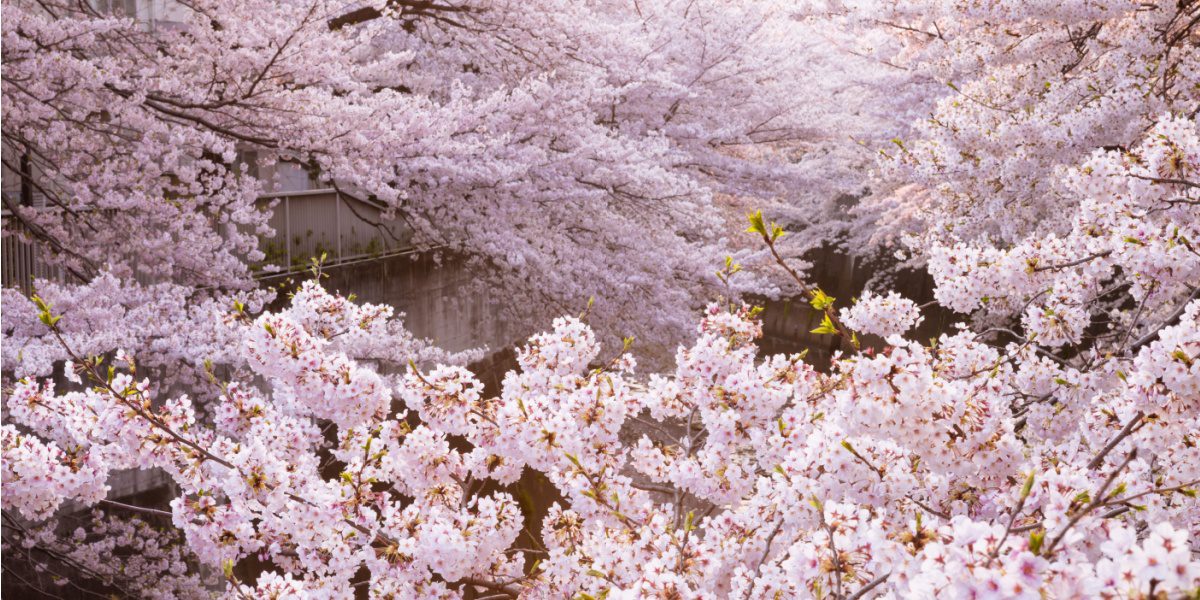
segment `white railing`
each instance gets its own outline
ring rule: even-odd
[[[45,259],[44,253],[49,252],[41,245],[28,239],[24,225],[5,211],[3,215],[3,236],[0,240],[0,281],[4,287],[17,286],[27,295],[32,293],[33,280],[62,281],[64,276],[62,269]]]
[[[261,263],[252,265],[259,277],[308,269],[313,259],[324,258],[325,265],[364,261],[414,251],[411,231],[398,221],[383,219],[384,207],[376,203],[359,199],[332,189],[267,194],[258,199],[259,208],[270,210],[269,222],[276,235],[260,239],[260,248],[266,256]],[[46,246],[30,239],[25,225],[4,210],[2,245],[0,249],[0,282],[4,287],[15,286],[30,294],[33,279],[63,281],[66,274],[48,259]]]
[[[412,232],[398,221],[383,221],[384,206],[359,199],[332,189],[322,189],[298,192],[287,192],[265,195],[258,200],[263,208],[274,205],[269,223],[275,231],[275,236],[261,239],[260,247],[266,255],[262,268],[270,265],[288,271],[307,268],[313,259],[324,257],[326,265],[386,256],[412,250]]]

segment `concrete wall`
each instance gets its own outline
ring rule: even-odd
[[[323,281],[325,288],[346,294],[353,293],[360,302],[385,303],[404,313],[405,326],[417,336],[430,339],[438,346],[449,351],[458,351],[487,346],[493,352],[502,350],[524,337],[498,316],[499,308],[494,298],[501,295],[480,294],[474,289],[472,275],[464,266],[461,259],[451,257],[438,264],[427,253],[395,256],[330,267],[323,270],[329,277]]]

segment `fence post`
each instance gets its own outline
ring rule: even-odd
[[[292,266],[291,251],[291,230],[290,207],[290,196],[284,196],[285,214],[285,238],[284,242],[286,251],[286,263],[284,266],[285,271],[290,270]]]
[[[341,199],[340,198],[340,191],[335,191],[335,229],[337,260],[339,261],[343,259],[342,244],[340,210]]]

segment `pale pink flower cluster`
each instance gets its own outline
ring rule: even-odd
[[[885,338],[895,335],[900,335],[919,325],[922,320],[919,309],[913,301],[903,297],[893,291],[881,296],[867,290],[850,308],[841,308],[840,315],[841,321],[851,328],[858,332],[877,335]]]
[[[95,503],[107,495],[107,469],[91,463],[87,454],[73,455],[66,453],[54,442],[45,442],[36,436],[23,434],[15,427],[7,424],[2,427],[4,507],[17,507],[25,518],[39,520],[49,517],[68,499],[86,503]]]
[[[1193,7],[1170,0],[1127,2],[1120,0],[1075,0],[1059,2],[992,0],[965,2],[917,0],[854,0],[846,2],[809,3],[796,10],[829,25],[825,29],[853,54],[873,58],[887,74],[872,76],[883,83],[855,92],[869,94],[865,115],[888,115],[873,148],[880,152],[882,170],[863,212],[878,215],[877,227],[862,227],[859,236],[894,240],[897,228],[927,240],[949,237],[980,242],[1001,248],[1024,239],[1066,234],[1077,200],[1060,176],[1100,147],[1132,149],[1164,114],[1193,115],[1200,93],[1189,83],[1200,79],[1200,55],[1195,51]],[[1123,212],[1111,204],[1106,213],[1119,218]]]
[[[467,294],[502,288],[518,307],[504,316],[531,326],[590,296],[604,297],[592,318],[647,341],[676,340],[686,335],[696,298],[715,288],[710,266],[728,252],[714,195],[760,199],[795,198],[825,182],[820,170],[856,173],[869,153],[852,144],[818,141],[821,152],[806,152],[817,112],[803,101],[815,73],[835,73],[843,62],[821,49],[786,7],[753,2],[671,0],[634,8],[619,2],[527,2],[500,8],[477,2],[434,3],[414,9],[386,4],[360,6],[340,0],[139,2],[132,16],[119,4],[102,10],[70,0],[9,6],[3,44],[17,85],[4,90],[9,152],[28,159],[50,211],[8,204],[54,250],[43,254],[90,279],[105,267],[124,282],[142,276],[197,290],[251,288],[253,270],[281,266],[260,238],[275,234],[271,248],[302,245],[256,201],[265,193],[294,190],[295,178],[381,204],[385,228],[377,240],[391,250],[410,241],[473,257]],[[642,308],[647,319],[620,322]],[[715,55],[695,51],[698,46],[723,49]],[[376,218],[366,214],[359,233]]]
[[[901,129],[884,156],[885,215],[902,215],[915,260],[925,260],[939,304],[975,319],[924,343],[903,337],[922,320],[916,304],[894,293],[870,294],[838,311],[841,345],[822,372],[797,355],[758,356],[763,327],[754,308],[726,300],[710,305],[670,369],[640,379],[629,347],[610,348],[588,319],[668,336],[681,329],[724,240],[714,237],[714,194],[773,199],[806,178],[786,153],[827,148],[797,142],[806,130],[802,50],[791,23],[821,12],[728,2],[594,3],[437,4],[342,26],[344,3],[196,2],[188,25],[150,36],[131,20],[94,15],[81,3],[5,6],[5,82],[5,135],[53,179],[56,211],[15,210],[87,284],[38,285],[43,306],[6,290],[3,510],[37,522],[104,501],[112,471],[160,469],[174,484],[170,533],[146,542],[127,573],[143,591],[157,572],[186,587],[199,570],[223,574],[226,597],[383,598],[1125,598],[1194,596],[1200,586],[1200,288],[1200,134],[1194,112],[1200,59],[1186,2],[850,2],[825,5],[835,21],[854,25],[832,40],[901,73],[867,98],[919,123]],[[554,319],[551,330],[531,337],[494,395],[467,369],[410,335],[388,306],[362,305],[304,282],[285,309],[263,312],[269,294],[242,291],[267,223],[252,201],[264,188],[234,162],[243,146],[260,150],[263,167],[296,158],[404,213],[417,238],[474,255],[515,305],[559,306],[612,290],[587,317]],[[142,526],[111,526],[112,542],[78,538],[75,561],[93,565],[144,536]],[[858,333],[885,336],[881,349],[855,352]],[[48,533],[29,536],[30,550],[62,543]],[[531,488],[552,500],[544,514],[528,500]],[[238,578],[251,565],[263,568],[253,582]],[[840,231],[812,216],[813,232]],[[164,549],[178,535],[187,552]]]
[[[130,356],[110,382],[61,397],[50,387],[19,383],[10,399],[11,416],[21,425],[82,448],[99,463],[84,482],[102,486],[107,470],[134,464],[164,468],[184,491],[172,504],[174,521],[197,560],[216,569],[255,556],[272,566],[255,585],[229,582],[246,593],[343,597],[365,566],[373,593],[407,589],[417,597],[452,597],[459,584],[534,599],[565,594],[708,597],[873,593],[900,595],[1072,597],[1189,590],[1200,582],[1183,528],[1200,517],[1190,486],[1196,485],[1196,415],[1188,380],[1175,376],[1165,385],[1138,383],[1178,350],[1194,352],[1200,332],[1194,325],[1198,303],[1135,355],[1149,373],[1100,378],[1059,365],[1049,396],[1082,417],[1052,437],[1018,419],[1023,389],[1041,383],[1013,363],[1045,369],[1035,352],[986,345],[967,332],[942,336],[932,348],[896,337],[876,355],[838,358],[829,374],[817,373],[797,356],[756,357],[754,345],[762,330],[748,307],[709,308],[696,343],[679,351],[677,370],[642,386],[631,380],[620,353],[603,359],[593,331],[579,319],[558,319],[553,331],[532,337],[497,397],[486,397],[474,376],[457,366],[407,372],[394,393],[421,418],[418,425],[386,403],[328,390],[372,373],[278,314],[266,314],[245,331],[272,391],[264,396],[244,383],[228,382],[214,412],[216,430],[195,420],[186,397],[152,402],[150,386],[130,378]],[[4,505],[40,519],[65,500],[92,504],[101,497],[63,474],[65,454],[8,424]],[[514,483],[524,468],[542,472],[562,497],[542,520],[536,570],[513,547],[529,523],[514,496],[485,485]],[[323,475],[317,399],[348,402],[336,427],[337,475]],[[1121,436],[1136,411],[1156,411],[1146,426]],[[1122,535],[1136,543],[1097,554],[1101,540]],[[630,446],[624,431],[648,417],[655,420]],[[349,368],[322,376],[329,363]],[[1145,539],[1131,532],[1152,527]]]
[[[34,563],[35,578],[48,581],[48,589],[64,588],[71,584],[101,585],[120,594],[158,600],[200,600],[212,597],[213,578],[197,569],[176,530],[164,530],[136,517],[127,518],[98,513],[79,515],[83,520],[70,518],[54,519],[28,529],[14,521],[9,521],[4,551],[8,556],[24,556]]]
[[[313,335],[298,323],[283,315],[266,315],[257,320],[246,341],[246,349],[251,365],[263,375],[277,382],[276,393],[283,402],[290,400],[294,410],[335,422],[344,427],[349,427],[380,415],[390,407],[390,394],[383,379],[372,370],[361,369],[340,352],[325,352],[326,339]]]
[[[1021,315],[1022,333],[1030,342],[1052,348],[1080,343],[1085,332],[1100,317],[1109,322],[1106,329],[1114,334],[1105,343],[1116,345],[1135,341],[1148,333],[1131,320],[1155,314],[1162,320],[1191,294],[1200,276],[1200,257],[1192,240],[1200,236],[1194,189],[1185,183],[1189,174],[1200,172],[1200,132],[1194,119],[1163,116],[1142,144],[1127,153],[1097,151],[1084,165],[1062,177],[1077,205],[1069,213],[1070,230],[1060,234],[1029,237],[1005,249],[971,241],[936,242],[929,250],[929,269],[937,284],[935,295],[941,304],[960,312],[979,311],[986,322],[996,322],[1013,314]],[[1126,311],[1116,305],[1122,297],[1113,293],[1125,289],[1142,310]]]

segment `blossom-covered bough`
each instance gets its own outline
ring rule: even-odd
[[[604,352],[584,317],[557,318],[551,331],[530,338],[495,397],[466,369],[450,366],[385,375],[349,354],[389,334],[388,310],[328,294],[315,282],[306,283],[287,309],[253,317],[240,305],[229,310],[228,325],[247,360],[235,381],[212,376],[219,393],[210,418],[200,420],[188,396],[165,395],[140,375],[134,356],[96,357],[76,353],[63,333],[70,319],[38,299],[39,326],[70,353],[67,390],[39,378],[19,381],[8,395],[4,431],[4,507],[32,523],[64,507],[102,503],[110,470],[159,467],[179,486],[170,518],[188,553],[161,552],[160,566],[181,587],[199,572],[188,560],[223,574],[228,597],[351,597],[364,586],[372,597],[675,598],[878,597],[1178,597],[1197,593],[1200,565],[1194,555],[1200,480],[1200,301],[1197,296],[1200,142],[1195,120],[1167,117],[1130,152],[1099,152],[1067,177],[1079,196],[1069,235],[1031,239],[1002,251],[962,246],[933,248],[930,261],[939,300],[954,310],[1003,309],[1021,316],[1016,324],[977,331],[964,327],[924,343],[903,337],[919,319],[919,307],[900,296],[870,294],[839,310],[834,299],[813,289],[813,304],[827,315],[821,331],[848,338],[828,372],[817,372],[799,355],[758,358],[754,342],[762,333],[756,309],[727,301],[708,306],[693,343],[678,350],[674,373],[638,377],[629,347]],[[509,488],[526,469],[544,474],[562,496],[540,522],[530,522]],[[771,248],[784,233],[756,214],[750,228]],[[238,566],[252,559],[265,568],[254,582],[239,578]],[[119,579],[130,587],[149,581],[140,569]],[[1124,306],[1106,302],[1115,287],[1130,299]],[[874,347],[859,341],[866,332],[885,339]]]
[[[38,284],[34,298],[4,291],[3,535],[5,559],[34,563],[32,587],[62,585],[138,597],[321,598],[1180,598],[1200,594],[1200,169],[1195,2],[893,3],[884,15],[842,2],[816,14],[869,46],[906,88],[878,85],[852,106],[901,115],[892,125],[879,114],[831,115],[813,128],[898,128],[862,214],[907,217],[854,231],[872,240],[901,240],[935,279],[935,301],[965,321],[931,340],[916,339],[923,307],[885,288],[838,300],[807,283],[793,253],[818,242],[752,214],[749,236],[823,316],[815,333],[838,337],[842,351],[820,372],[798,355],[760,356],[760,310],[729,298],[710,304],[668,372],[637,373],[634,344],[605,349],[597,322],[624,319],[629,329],[657,336],[677,326],[721,242],[709,200],[715,192],[764,202],[820,175],[805,170],[822,159],[783,160],[807,132],[796,104],[806,88],[791,21],[753,3],[526,3],[390,1],[379,5],[335,2],[186,2],[189,26],[157,33],[75,2],[5,3],[4,155],[57,209],[10,208],[80,281]],[[306,281],[281,308],[252,286],[248,267],[266,220],[252,206],[263,187],[242,171],[236,151],[251,148],[265,161],[297,160],[394,206],[426,240],[449,240],[493,266],[516,300],[556,305],[615,289],[584,316],[560,318],[528,342],[494,394],[453,356],[414,338],[389,306],[359,303]],[[172,482],[170,503],[108,497],[115,472],[156,470]],[[525,476],[544,478],[555,491],[546,512],[531,510],[520,487]],[[746,280],[732,257],[716,277],[736,296]]]
[[[510,318],[542,323],[589,296],[599,297],[593,319],[648,340],[676,340],[689,329],[688,316],[715,281],[709,267],[726,253],[714,194],[731,194],[763,200],[791,195],[819,177],[780,151],[809,143],[811,115],[803,102],[805,42],[785,10],[756,2],[527,2],[484,0],[358,2],[346,0],[189,0],[111,5],[141,7],[138,17],[77,0],[5,1],[3,138],[5,177],[21,183],[23,195],[5,194],[7,216],[78,284],[110,272],[131,288],[134,279],[176,284],[191,296],[254,287],[252,268],[265,259],[260,238],[270,233],[268,213],[256,200],[282,182],[259,180],[288,162],[324,187],[376,201],[412,232],[415,245],[467,256],[481,288],[508,290]],[[639,323],[620,323],[620,316],[646,306],[654,317]],[[123,298],[122,307],[141,307],[147,292]],[[150,7],[164,12],[155,24],[144,21]]]
[[[798,11],[825,24],[822,28],[850,51],[877,62],[884,73],[864,93],[871,97],[865,115],[885,114],[876,133],[882,177],[870,182],[872,193],[853,209],[865,220],[850,231],[856,242],[891,240],[907,232],[925,238],[946,235],[1012,244],[1029,235],[1063,234],[1070,226],[1064,217],[1073,212],[1076,199],[1062,173],[1081,164],[1097,148],[1129,151],[1165,113],[1194,118],[1200,102],[1199,6],[1191,0],[1065,0],[1012,2],[993,0],[967,2],[846,0],[835,2],[800,3]]]

